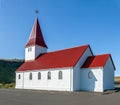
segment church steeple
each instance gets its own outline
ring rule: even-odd
[[[27,43],[25,47],[36,45],[37,45],[47,48],[47,46],[44,40],[41,29],[39,23],[38,18],[36,18],[35,22],[32,29],[30,36]]]
[[[41,29],[39,23],[38,18],[36,18],[35,22],[32,29],[30,36],[27,43],[25,47],[25,61],[31,60],[35,60],[39,55],[47,52],[47,45],[45,43]]]

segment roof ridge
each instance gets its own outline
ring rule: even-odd
[[[79,46],[68,48],[63,49],[59,50],[51,51],[46,53],[52,53],[62,51],[73,49],[81,47],[89,46],[89,44],[84,45],[80,46]]]
[[[91,56],[87,56],[90,57],[100,56],[107,55],[112,55],[109,53],[103,53],[105,54],[100,54]]]

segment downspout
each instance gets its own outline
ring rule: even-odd
[[[22,89],[24,89],[24,71],[23,73],[23,80],[22,85]]]
[[[73,74],[72,76],[73,69],[71,67],[70,72],[70,91],[73,91]]]
[[[16,71],[15,74],[15,89],[16,87],[16,77],[17,79],[16,75]]]

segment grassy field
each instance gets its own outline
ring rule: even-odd
[[[118,77],[115,77],[115,84],[120,84],[120,76],[116,76]]]
[[[9,84],[0,84],[0,88],[15,88],[15,83],[11,83]]]

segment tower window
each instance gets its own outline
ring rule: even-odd
[[[29,76],[29,80],[32,80],[32,73],[30,73]]]
[[[47,75],[47,79],[50,80],[51,78],[51,72],[49,71]]]
[[[93,74],[90,70],[88,73],[88,78],[91,79],[92,79],[93,75]]]
[[[32,47],[28,47],[28,52],[31,52],[32,51]]]
[[[62,71],[59,71],[58,74],[58,79],[61,80],[63,75],[62,76]]]

